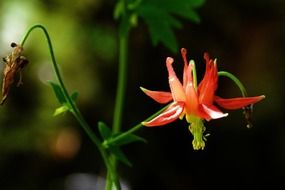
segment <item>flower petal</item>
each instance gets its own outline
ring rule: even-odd
[[[183,85],[184,89],[186,87],[187,77],[188,63],[186,55],[187,55],[187,50],[184,48],[181,49],[181,54],[184,62],[183,77]]]
[[[172,99],[172,94],[170,92],[158,91],[154,91],[146,89],[142,87],[139,88],[147,95],[159,103],[164,104],[170,102],[173,98]]]
[[[217,88],[218,78],[216,61],[209,58],[209,56],[206,52],[204,55],[204,58],[206,62],[206,70],[203,78],[198,87],[199,98],[199,102],[203,104],[207,104],[208,105],[213,103],[214,98],[214,94]]]
[[[205,118],[207,119],[205,120],[216,119],[228,116],[228,113],[224,113],[219,110],[218,108],[213,105],[208,105],[202,104],[203,109],[209,116],[209,118]]]
[[[182,102],[174,102],[164,111],[159,115],[153,119],[147,122],[142,122],[143,125],[148,127],[159,126],[167,124],[173,121],[174,121],[179,118],[179,117],[183,111],[184,107],[184,103]]]
[[[250,97],[244,97],[232,98],[226,99],[216,96],[214,101],[220,106],[226,109],[237,109],[242,108],[251,104],[254,104],[260,101],[266,97],[263,95],[260,96]]]
[[[172,65],[174,61],[173,58],[169,57],[166,60],[166,64],[168,72],[169,78],[169,83],[173,99],[178,102],[182,101],[183,103],[185,100],[185,93],[182,85],[176,75],[173,69]]]
[[[194,64],[193,60],[192,62],[191,60],[190,63],[187,69],[187,79],[185,88],[186,98],[186,110],[187,114],[196,114],[198,113],[198,109],[199,105],[197,93],[193,83],[193,75],[192,71]]]

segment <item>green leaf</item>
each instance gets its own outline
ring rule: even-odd
[[[175,27],[179,29],[183,26],[178,19],[173,16],[179,16],[187,19],[194,22],[199,22],[200,20],[198,15],[195,11],[196,8],[201,6],[204,2],[204,0],[145,0],[136,5],[136,10],[139,16],[144,20],[148,27],[153,44],[156,45],[160,42],[168,48],[174,52],[178,52],[178,44],[174,32]]]
[[[56,109],[53,115],[54,116],[60,115],[60,114],[64,113],[69,110],[69,108],[66,104],[62,104],[64,105]]]
[[[128,166],[130,166],[131,168],[132,164],[131,163],[126,156],[120,149],[120,148],[116,146],[112,146],[110,147],[109,148],[110,152],[120,161]]]
[[[52,87],[55,94],[58,100],[61,104],[66,103],[67,101],[65,97],[62,89],[61,86],[54,82],[50,81],[47,82],[52,86],[50,87]]]
[[[53,115],[56,116],[60,114],[67,112],[65,111],[70,111],[72,112],[73,110],[67,99],[64,94],[64,92],[61,86],[55,82],[49,81],[48,82],[51,86],[59,102],[62,106],[56,109]],[[79,95],[79,93],[78,92],[73,92],[70,96],[70,98],[74,103]]]
[[[133,142],[138,142],[136,141],[145,142],[146,144],[146,140],[143,138],[133,134],[129,134],[125,136],[124,136],[121,138],[117,140],[116,139],[116,144],[114,145],[119,146],[120,146],[132,143]]]
[[[177,15],[185,18],[195,22],[199,22],[200,21],[199,17],[195,11],[195,9],[201,6],[204,2],[204,0],[154,0],[153,4],[160,7],[168,12],[172,14],[176,14]]]
[[[98,122],[98,126],[99,132],[101,136],[104,140],[109,138],[110,136],[111,138],[112,133],[111,129],[103,122],[99,121],[101,122]]]
[[[123,8],[124,5],[122,1],[118,1],[118,2],[115,6],[113,16],[115,20],[119,19],[119,18],[121,15],[123,11],[124,7]]]
[[[71,99],[75,102],[77,99],[79,95],[79,93],[75,91],[76,92],[73,92],[70,96]]]
[[[150,6],[145,6],[140,8],[139,13],[143,18],[148,26],[148,27],[151,37],[153,44],[156,45],[160,42],[161,42],[167,47],[174,52],[177,52],[178,48],[178,46],[175,35],[172,29],[172,27],[181,27],[181,25],[179,21],[175,19],[175,18],[159,8]]]

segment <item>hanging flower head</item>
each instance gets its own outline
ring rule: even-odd
[[[192,143],[195,150],[204,149],[205,145],[205,138],[203,134],[205,130],[204,121],[209,121],[212,119],[217,119],[228,116],[228,114],[221,111],[215,104],[226,109],[240,109],[255,103],[263,99],[266,96],[243,97],[227,99],[221,98],[215,95],[215,92],[218,86],[218,74],[216,60],[210,59],[207,53],[204,54],[204,58],[206,63],[206,70],[202,80],[197,86],[197,81],[195,65],[194,61],[192,60],[188,63],[186,56],[187,52],[186,49],[182,48],[181,52],[184,62],[183,79],[183,83],[178,79],[172,65],[174,62],[173,58],[169,57],[166,60],[166,64],[170,89],[170,92],[158,91],[153,91],[141,88],[144,93],[156,101],[163,104],[173,101],[161,114],[149,121],[141,123],[148,127],[161,126],[174,121],[179,118],[182,119],[185,115],[186,121],[190,124],[189,129],[194,138]]]

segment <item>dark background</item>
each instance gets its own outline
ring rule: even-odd
[[[206,122],[207,132],[211,134],[207,139],[205,151],[194,151],[192,147],[192,136],[188,130],[188,124],[184,121],[177,121],[161,128],[144,128],[137,133],[148,140],[147,144],[135,143],[123,148],[134,166],[130,168],[120,164],[119,171],[126,189],[139,190],[147,190],[161,189],[165,190],[188,189],[194,190],[207,189],[236,189],[285,188],[284,181],[285,157],[284,98],[285,20],[285,1],[279,0],[245,1],[208,0],[198,11],[202,23],[196,24],[185,20],[183,29],[175,31],[180,45],[188,49],[188,56],[196,61],[199,80],[203,76],[204,70],[203,52],[208,51],[212,58],[217,58],[219,69],[229,71],[238,76],[247,88],[249,95],[266,95],[266,99],[256,105],[254,109],[254,128],[246,129],[241,110],[230,112],[228,118]],[[46,42],[41,32],[35,30],[26,43],[24,55],[29,59],[30,63],[23,73],[23,86],[11,89],[6,105],[0,108],[0,189],[9,190],[54,190],[58,189],[71,190],[103,189],[105,170],[100,154],[87,137],[73,117],[69,114],[52,117],[53,112],[59,105],[46,81],[54,79]],[[28,28],[33,24],[40,23],[46,26],[51,36],[56,57],[68,89],[79,91],[78,105],[87,120],[96,132],[99,119],[111,125],[116,90],[118,45],[118,25],[113,19],[113,9],[116,1],[96,0],[69,1],[61,0],[32,0],[28,1],[12,0],[1,0],[0,5],[0,56],[5,57],[11,49],[9,46],[12,41],[19,42]],[[167,73],[165,66],[165,57],[172,56],[178,64],[182,62],[181,55],[173,53],[161,45],[153,47],[145,24],[140,21],[139,26],[131,30],[130,38],[127,97],[124,113],[124,130],[130,128],[160,109],[161,105],[154,102],[140,91],[140,86],[155,90],[168,90]],[[239,90],[228,79],[220,79],[218,94],[224,97],[233,97],[240,96]],[[175,64],[176,73],[181,73],[181,65]]]

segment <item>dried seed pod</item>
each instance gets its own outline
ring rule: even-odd
[[[16,75],[19,73],[20,75],[19,82],[18,80],[17,86],[21,85],[22,84],[22,80],[21,71],[28,63],[28,60],[23,56],[21,54],[23,50],[23,47],[13,42],[12,44],[11,42],[11,48],[12,46],[13,50],[9,55],[2,59],[5,62],[5,66],[3,72],[2,92],[2,100],[0,104],[3,105],[5,101],[7,98],[9,90],[12,84],[14,83]]]

